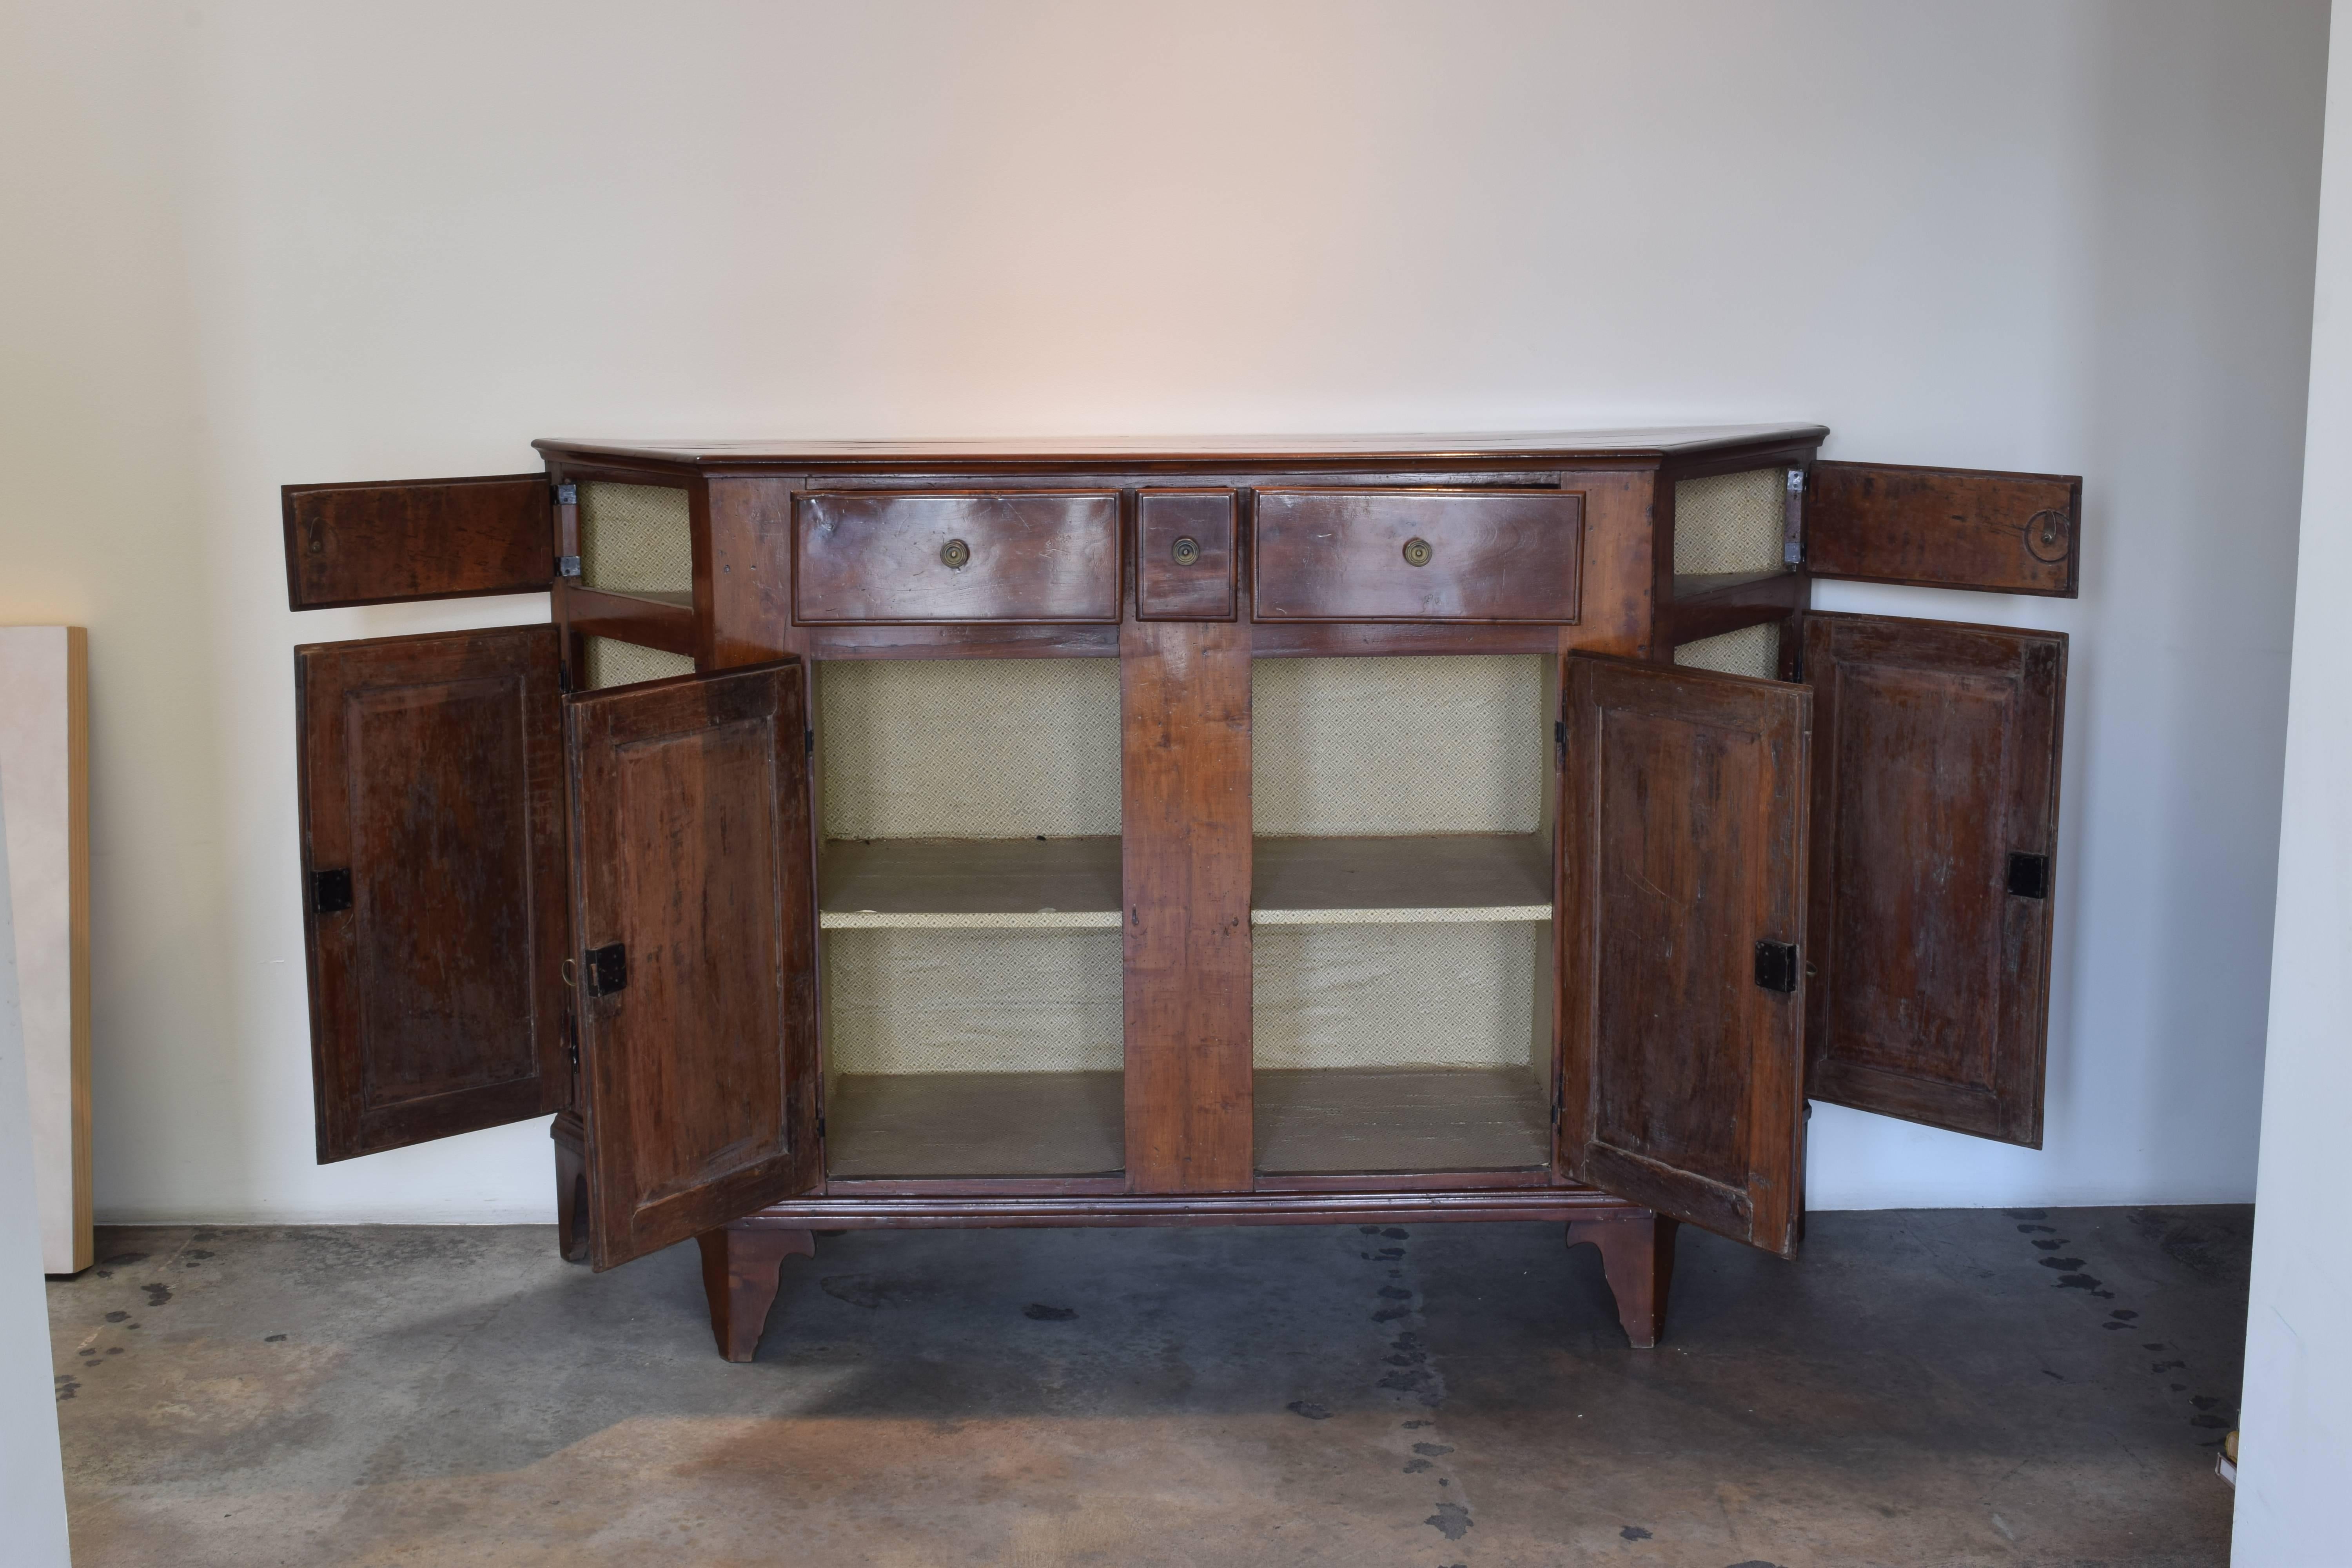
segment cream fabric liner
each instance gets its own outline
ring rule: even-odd
[[[1675,572],[1678,574],[1775,571],[1782,567],[1786,495],[1786,469],[1776,468],[1683,481],[1676,485],[1675,495]]]
[[[1777,679],[1781,622],[1770,622],[1681,645],[1675,649],[1674,661],[1676,665],[1771,679]]]
[[[1260,836],[1390,836],[1448,833],[1528,833],[1538,830],[1549,770],[1551,716],[1545,711],[1543,659],[1538,656],[1260,659],[1254,664],[1254,831]]]
[[[593,588],[635,592],[692,592],[691,538],[688,496],[683,489],[588,481],[578,486],[583,584]]]
[[[844,1073],[952,1073],[1119,1070],[1123,1066],[1122,937],[1115,931],[851,930],[829,931],[824,941],[827,1079]]]
[[[831,838],[1078,837],[1120,832],[1120,697],[1118,661],[1108,658],[1010,660],[854,660],[820,662],[817,667],[824,832]]]
[[[611,638],[592,637],[585,639],[587,665],[585,689],[594,689],[691,674],[696,670],[692,658]]]
[[[1489,922],[1258,928],[1254,937],[1254,1060],[1260,1069],[1400,1066],[1528,1067],[1533,1057],[1535,969],[1550,923]]]

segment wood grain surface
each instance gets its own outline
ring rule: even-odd
[[[806,703],[802,665],[792,660],[572,696],[564,701],[577,859],[572,895],[581,957],[580,1041],[593,1259],[600,1270],[709,1230],[819,1183],[815,925],[805,752]],[[600,985],[586,953],[618,944],[625,948],[625,985]]]
[[[567,950],[557,629],[533,626],[301,647],[296,653],[301,834],[319,1160],[331,1162],[547,1113],[561,1104],[563,1072],[562,965]],[[321,910],[317,878],[345,872],[344,894]]]
[[[1802,994],[1765,990],[1755,979],[1756,943],[1799,941],[1803,922],[1810,695],[1802,687],[1578,655],[1568,660],[1566,803],[1562,817],[1563,1095],[1559,1149],[1564,1173],[1649,1207],[1788,1257],[1795,1249],[1801,1211]]]
[[[814,491],[798,496],[795,519],[794,618],[803,624],[961,622],[1079,623],[1118,621],[1121,584],[1119,500],[1117,492],[1033,490],[927,491]],[[947,553],[960,544],[968,554],[959,565]]]
[[[1257,490],[1252,543],[1253,616],[1261,621],[1367,621],[1576,622],[1582,552],[1582,496],[1556,490],[1384,490],[1329,488]],[[1415,565],[1406,552],[1426,545],[1426,563]]]
[[[2055,858],[2066,641],[2064,635],[1879,616],[1808,614],[1804,665],[1815,694],[1809,1008],[1811,1093],[1816,1099],[2032,1148],[2042,1143],[2053,897],[2021,896],[2007,887],[2011,854]]]
[[[353,484],[283,486],[281,499],[290,607],[296,610],[547,590],[553,579],[556,539],[550,485],[544,474]]]

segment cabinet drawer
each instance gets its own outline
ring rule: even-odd
[[[1119,510],[1117,491],[840,491],[808,492],[796,499],[793,619],[803,624],[961,622],[1097,623],[1118,621],[1120,595]]]
[[[1258,490],[1253,560],[1254,618],[1263,621],[1365,621],[1574,622],[1578,619],[1582,524],[1582,495],[1554,490],[1400,490],[1294,489]]]

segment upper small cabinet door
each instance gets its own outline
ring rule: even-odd
[[[1811,469],[1803,506],[1808,565],[1816,576],[2066,597],[2077,595],[2081,480],[2075,477],[1819,461]]]
[[[546,590],[554,575],[555,556],[551,492],[545,474],[281,488],[290,608],[298,610]]]
[[[1801,1209],[1802,965],[1797,946],[1803,914],[1810,695],[1802,687],[1580,655],[1568,659],[1566,780],[1562,816],[1563,1071],[1559,1159],[1564,1173],[1632,1201],[1783,1256],[1794,1254]]]
[[[1853,615],[1808,614],[1803,668],[1816,695],[1809,1037],[1812,1098],[2030,1147],[2041,1146],[2052,908],[2066,639],[2059,634]]]
[[[319,1160],[331,1162],[548,1113],[561,1105],[565,1088],[561,966],[566,950],[557,629],[543,625],[303,647],[296,651],[300,809]]]
[[[806,708],[803,666],[791,660],[572,696],[564,702],[577,858],[573,879],[592,1260],[604,1269],[722,1225],[818,1184],[814,907],[804,743]]]

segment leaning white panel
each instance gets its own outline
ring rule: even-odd
[[[87,807],[86,632],[76,626],[0,626],[0,798],[5,801],[8,888],[13,911],[36,1167],[35,1191],[46,1273],[77,1273],[93,1261],[91,1215],[88,819]]]

